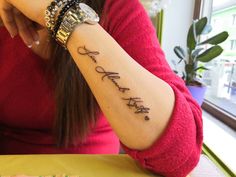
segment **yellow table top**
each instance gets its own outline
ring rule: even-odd
[[[131,158],[127,155],[11,155],[4,155],[0,157],[0,176],[26,174],[24,175],[41,176],[63,174],[71,175],[75,175],[81,177],[144,177],[159,177],[147,171],[142,168]]]

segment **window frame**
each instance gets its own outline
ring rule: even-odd
[[[202,106],[203,111],[204,110],[215,117],[217,119],[221,121],[233,129],[236,130],[236,117],[229,113],[225,111],[219,107],[209,101],[205,99]],[[199,19],[200,17],[207,16],[209,20],[210,18],[211,20],[212,6],[213,0],[195,0],[194,16],[192,17],[195,19]]]
[[[205,99],[202,105],[202,109],[213,116],[213,117],[222,122],[234,130],[236,130],[236,117],[229,113],[228,113],[219,107],[215,105],[209,101]],[[211,19],[212,10],[212,6],[213,0],[195,0],[194,14],[193,19],[200,19],[198,18],[205,16],[209,18],[207,19]],[[208,158],[216,164],[226,176],[230,176],[234,175],[233,171],[227,167],[227,166],[207,145],[208,144],[203,143],[202,152],[204,154],[208,156]],[[200,11],[199,9],[200,6]]]
[[[223,110],[219,107],[216,105],[205,99],[203,103],[202,108],[204,110],[210,114],[214,117],[222,122],[234,130],[236,130],[236,118],[231,114]]]

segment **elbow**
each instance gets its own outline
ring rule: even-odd
[[[173,87],[175,92],[176,99],[175,100],[175,106],[169,123],[162,135],[156,140],[152,146],[145,150],[141,151],[136,151],[125,149],[128,154],[129,154],[137,160],[138,160],[143,167],[152,171],[158,174],[168,177],[185,177],[195,168],[199,161],[201,152],[203,139],[202,116],[200,107],[194,102],[190,96],[181,93],[177,88]]]

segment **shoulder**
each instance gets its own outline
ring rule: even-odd
[[[111,17],[115,17],[123,14],[132,14],[134,15],[141,11],[145,12],[144,8],[140,1],[138,0],[106,0],[104,5],[103,12],[104,13]]]
[[[101,25],[111,34],[119,28],[119,29],[123,26],[129,25],[131,23],[135,21],[138,22],[142,22],[146,23],[146,22],[150,24],[149,18],[143,6],[140,2],[139,0],[106,0],[104,6],[101,21]]]
[[[108,10],[114,7],[121,7],[126,8],[133,7],[133,5],[141,5],[140,1],[138,0],[127,0],[129,1],[125,0],[105,0],[105,4],[104,7],[109,9],[106,9],[106,10],[110,11]],[[121,10],[120,8],[119,10]]]
[[[160,47],[156,34],[156,30],[151,21],[151,20],[143,6],[139,0],[107,0],[105,4],[105,17],[107,18],[102,20],[103,22],[102,26],[116,41],[130,56],[140,64],[145,67],[152,64],[154,62],[160,62],[165,60],[164,54]]]

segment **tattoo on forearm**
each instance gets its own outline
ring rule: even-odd
[[[129,98],[121,98],[124,100],[128,101],[127,105],[129,108],[133,108],[134,107],[136,111],[135,112],[136,114],[140,114],[149,113],[150,108],[144,107],[143,105],[139,105],[144,101],[140,100],[142,99],[138,97],[131,97]],[[150,118],[147,116],[145,116],[145,120],[149,120]]]
[[[122,87],[117,81],[121,79],[119,73],[110,71],[106,71],[102,66],[96,66],[95,69],[96,72],[102,75],[102,78],[100,79],[104,80],[106,78],[110,80],[116,87],[120,92],[125,93],[128,91],[130,91],[130,88]],[[135,110],[134,114],[145,114],[149,113],[150,108],[145,107],[142,103],[144,102],[138,97],[129,97],[127,98],[122,98],[123,101],[124,99],[127,103],[127,106],[130,108],[134,108]],[[100,53],[97,51],[91,51],[84,46],[80,47],[78,47],[77,52],[81,55],[85,55],[89,57],[93,62],[97,64],[97,62],[96,55],[97,57]],[[148,121],[150,120],[149,116],[145,115],[144,118],[144,120]]]
[[[83,47],[79,47],[77,50],[77,52],[81,55],[86,55],[90,57],[94,63],[97,63],[96,56],[97,55],[101,54],[97,51],[92,51],[88,50],[84,45]]]
[[[103,81],[105,77],[106,77],[111,80],[113,84],[117,87],[120,92],[124,93],[129,90],[130,90],[129,88],[121,87],[116,80],[120,79],[119,73],[105,71],[105,69],[103,67],[99,66],[98,65],[95,69],[98,73],[103,74],[102,79]]]

